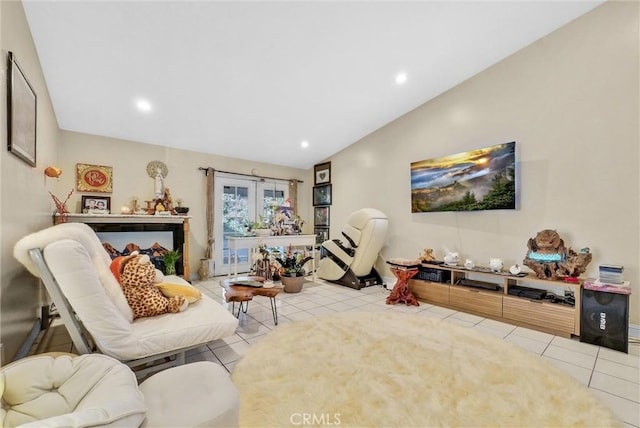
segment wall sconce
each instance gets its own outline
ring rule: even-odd
[[[47,166],[49,167],[45,168],[44,172],[47,177],[54,178],[58,178],[62,174],[62,170],[60,168],[53,166]]]

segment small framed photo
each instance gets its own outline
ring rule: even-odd
[[[96,196],[82,195],[81,200],[82,212],[92,214],[108,214],[110,211],[110,203],[111,199],[110,197]]]
[[[314,207],[314,226],[329,226],[329,214],[330,214],[328,206],[323,206],[321,207]]]
[[[328,240],[329,240],[329,228],[327,227],[317,227],[313,229],[316,236],[316,244],[320,244]]]
[[[313,186],[313,206],[331,205],[332,203],[331,193],[332,193],[332,184],[324,184],[326,185]]]
[[[8,150],[34,168],[36,165],[36,139],[37,117],[37,97],[34,90],[20,66],[18,64],[13,53],[8,51],[7,89],[8,111],[7,109],[8,129]]]
[[[318,164],[314,166],[314,172],[315,178],[314,184],[316,185],[330,183],[331,181],[331,162],[325,162],[327,163]]]

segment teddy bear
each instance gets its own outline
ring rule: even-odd
[[[156,271],[148,255],[141,255],[135,251],[128,256],[120,257],[113,260],[111,268],[121,286],[129,305],[133,311],[134,319],[159,315],[166,313],[176,313],[185,310],[189,303],[186,297],[181,295],[166,297],[156,285]]]

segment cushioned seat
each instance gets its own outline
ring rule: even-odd
[[[386,215],[380,211],[372,208],[363,208],[351,214],[341,232],[346,242],[336,239],[323,242],[322,247],[326,250],[328,257],[323,258],[320,262],[318,272],[320,278],[358,289],[362,287],[382,283],[382,279],[376,271],[374,265],[385,242],[388,226],[388,220]]]
[[[141,384],[139,388],[144,397],[148,410],[143,426],[148,428],[203,427],[234,427],[239,425],[239,395],[226,370],[219,365],[208,361],[202,361],[183,365],[160,372],[152,376]]]
[[[138,390],[136,377],[128,367],[107,356],[96,354],[72,358],[68,356],[54,357],[44,355],[26,358],[15,362],[0,369],[0,374],[2,381],[2,427],[22,426],[44,427],[49,426],[139,426],[144,419],[147,408],[142,393]]]
[[[220,365],[210,362],[197,362],[169,369],[155,374],[138,386],[135,375],[127,366],[108,356],[97,354],[77,356],[59,356],[39,355],[19,360],[0,369],[0,387],[2,408],[0,412],[1,427],[77,427],[100,426],[127,427],[232,427],[238,425],[239,404],[237,391],[225,370]]]

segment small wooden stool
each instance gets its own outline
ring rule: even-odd
[[[241,311],[246,314],[248,307],[249,301],[253,300],[253,296],[262,296],[269,297],[270,301],[274,324],[278,325],[277,310],[275,297],[282,291],[283,287],[279,285],[267,288],[265,287],[256,287],[239,284],[236,282],[247,281],[254,281],[264,283],[265,278],[258,276],[246,276],[227,279],[221,281],[221,285],[225,290],[225,299],[227,303],[232,302],[232,312],[235,312],[235,303],[239,301],[239,308],[235,315],[238,319]]]

